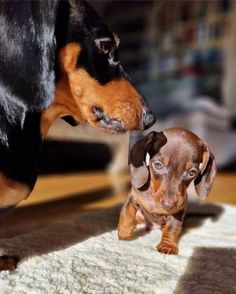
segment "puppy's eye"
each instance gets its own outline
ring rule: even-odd
[[[188,172],[188,177],[193,178],[194,177],[198,174],[198,170],[194,169],[190,169]]]
[[[153,161],[153,168],[158,171],[162,170],[163,166],[163,163],[159,161],[155,161],[154,163]]]

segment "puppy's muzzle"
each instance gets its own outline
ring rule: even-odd
[[[160,203],[162,207],[162,208],[168,210],[168,209],[172,209],[172,208],[176,207],[177,200],[176,202],[165,199],[163,199],[163,201],[162,199]]]

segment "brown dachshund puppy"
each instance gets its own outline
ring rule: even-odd
[[[141,218],[149,228],[155,225],[159,225],[162,231],[162,238],[160,242],[156,247],[159,252],[169,254],[178,254],[178,240],[181,232],[185,211],[187,199],[187,189],[190,183],[194,180],[195,188],[198,195],[201,199],[205,198],[210,190],[214,178],[216,174],[216,166],[214,157],[206,144],[193,133],[184,129],[178,128],[171,128],[159,133],[157,132],[151,132],[145,137],[136,143],[132,149],[130,155],[130,167],[132,179],[131,181],[132,185],[131,191],[121,210],[118,228],[118,237],[125,240],[130,239]]]

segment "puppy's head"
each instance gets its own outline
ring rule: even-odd
[[[59,4],[59,11],[61,4],[64,14],[58,18],[59,27],[56,32],[58,37],[59,59],[60,72],[58,86],[61,87],[62,83],[65,87],[64,103],[68,113],[62,113],[73,116],[75,120],[83,120],[89,123],[93,126],[109,132],[119,133],[128,130],[138,130],[146,129],[152,125],[155,120],[146,103],[140,94],[134,87],[121,66],[118,55],[119,38],[108,29],[99,17],[86,2],[72,0],[67,3],[63,1]],[[64,30],[66,42],[60,42],[63,31],[59,28],[66,22],[67,26]],[[70,102],[73,106],[69,109]]]
[[[214,157],[206,144],[194,134],[184,129],[175,128],[166,130],[162,133],[153,132],[137,143],[131,151],[130,162],[132,181],[132,186],[136,189],[142,190],[151,189],[157,206],[165,212],[173,213],[183,208],[185,204],[187,196],[186,191],[190,183],[194,180],[195,188],[198,195],[201,199],[205,198],[210,190],[216,173],[216,166]]]

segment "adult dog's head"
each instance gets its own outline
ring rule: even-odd
[[[82,121],[88,122],[95,127],[115,133],[123,132],[127,130],[146,129],[154,123],[154,118],[140,94],[136,90],[123,70],[118,58],[118,51],[119,39],[104,24],[100,18],[86,2],[77,0],[57,1],[46,0],[32,1],[20,1],[14,0],[10,2],[0,0],[0,129],[0,207],[6,208],[15,205],[21,200],[27,197],[34,186],[37,176],[37,161],[42,139],[53,121],[58,117],[66,117],[66,120],[74,123]]]
[[[82,1],[71,0],[67,2],[63,1],[59,3],[56,31],[59,67],[57,73],[57,79],[56,98],[54,103],[51,108],[44,116],[48,121],[44,123],[43,130],[46,127],[58,116],[71,116],[76,121],[85,121],[89,123],[93,126],[112,133],[120,133],[129,130],[139,130],[146,129],[154,123],[154,118],[143,98],[133,86],[130,80],[121,65],[118,56],[118,51],[119,41],[118,37],[107,28],[100,18],[86,2]]]

